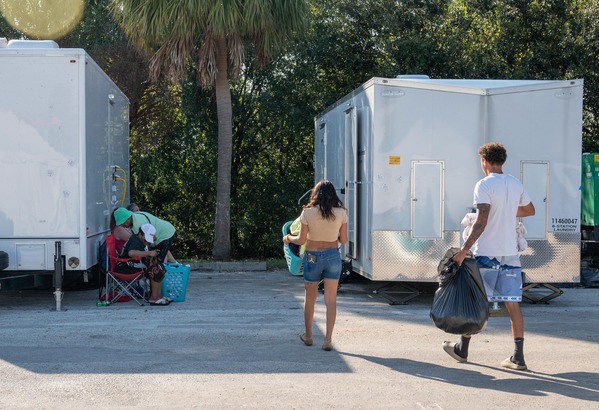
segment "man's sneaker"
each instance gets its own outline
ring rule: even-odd
[[[457,354],[455,350],[455,345],[458,343],[448,341],[444,341],[442,344],[443,349],[446,353],[459,362],[465,362],[467,361],[467,357],[463,357]]]
[[[512,357],[509,357],[501,362],[502,367],[514,370],[527,370],[527,367],[525,363],[519,364],[512,361]]]

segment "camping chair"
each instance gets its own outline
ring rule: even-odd
[[[129,298],[133,299],[142,307],[145,301],[144,295],[137,289],[141,287],[145,291],[144,286],[140,285],[140,280],[145,279],[145,271],[141,269],[132,273],[121,273],[114,271],[118,262],[127,262],[133,260],[141,260],[141,258],[119,258],[117,254],[114,235],[110,234],[106,236],[106,249],[108,257],[107,260],[105,298],[107,303],[113,303],[117,302],[122,298]]]

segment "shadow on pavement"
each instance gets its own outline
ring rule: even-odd
[[[596,402],[599,394],[599,373],[577,372],[551,374],[539,373],[532,371],[518,372],[472,363],[464,363],[462,369],[400,358],[387,358],[339,352],[340,355],[362,359],[411,376],[443,382],[448,384],[498,391],[527,396],[545,396],[551,394],[556,394],[572,398]],[[477,370],[486,369],[499,371],[506,374],[517,376],[513,378],[498,378]]]

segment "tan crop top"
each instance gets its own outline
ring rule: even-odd
[[[321,215],[319,207],[310,207],[303,210],[300,216],[300,220],[302,224],[308,225],[309,230],[307,236],[307,240],[320,241],[325,241],[330,242],[338,240],[339,233],[341,225],[348,222],[347,210],[337,207],[333,208],[334,220],[323,219]]]

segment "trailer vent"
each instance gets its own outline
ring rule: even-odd
[[[30,49],[37,49],[44,48],[42,49],[51,48],[59,48],[59,45],[55,41],[51,40],[10,40],[6,47],[9,48],[21,49],[25,48]]]
[[[396,76],[397,79],[410,79],[427,80],[431,78],[427,75],[417,74],[401,74]]]

